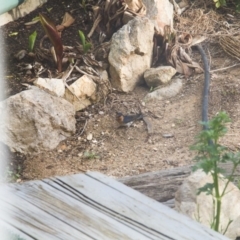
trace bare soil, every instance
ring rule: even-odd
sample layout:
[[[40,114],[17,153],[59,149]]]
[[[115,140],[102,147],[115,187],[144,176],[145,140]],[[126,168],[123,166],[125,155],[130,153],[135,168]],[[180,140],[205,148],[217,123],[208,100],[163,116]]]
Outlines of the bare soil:
[[[192,164],[194,155],[188,148],[194,143],[195,137],[201,129],[200,125],[202,106],[201,102],[204,82],[204,74],[196,74],[188,79],[184,79],[184,86],[179,96],[163,101],[156,101],[148,102],[140,108],[150,117],[154,129],[153,134],[149,135],[144,122],[138,121],[130,128],[119,128],[115,118],[116,111],[128,114],[139,112],[139,104],[149,90],[145,85],[138,86],[132,93],[126,94],[113,91],[104,103],[93,105],[76,114],[77,124],[77,130],[75,135],[60,143],[55,150],[35,155],[23,156],[11,159],[11,164],[15,166],[14,171],[19,173],[18,181],[25,180],[40,179],[58,175],[64,175],[78,173],[84,171],[98,171],[116,178]],[[76,20],[74,25],[65,30],[62,37],[64,44],[71,45],[78,41],[77,31],[81,29],[87,33],[91,27],[91,18],[79,7],[79,1],[50,1],[27,16],[1,28],[5,39],[6,61],[6,71],[5,75],[8,86],[6,94],[9,96],[18,93],[26,88],[20,83],[28,82],[28,78],[21,74],[16,66],[18,62],[13,57],[20,49],[27,49],[28,37],[36,28],[40,39],[44,34],[39,25],[33,25],[29,27],[24,26],[25,22],[31,21],[39,12],[47,13],[47,9],[53,8],[49,15],[59,24],[65,11],[69,11]],[[237,61],[226,54],[216,40],[213,39],[204,43],[204,48],[207,54],[212,70],[219,69],[211,74],[211,83],[209,93],[210,98],[209,107],[209,118],[220,111],[226,111],[230,115],[232,122],[229,126],[229,131],[222,142],[224,144],[234,151],[240,149],[240,103],[239,99],[240,87],[240,70],[238,66],[225,70],[218,70],[236,63]],[[201,58],[198,52],[193,49],[192,58],[202,65]],[[234,22],[240,25],[240,20],[234,15]],[[92,139],[87,141],[88,134],[92,134]],[[14,32],[18,32],[17,36],[8,36]],[[221,16],[224,20],[226,14]],[[51,64],[47,62],[43,64]]]

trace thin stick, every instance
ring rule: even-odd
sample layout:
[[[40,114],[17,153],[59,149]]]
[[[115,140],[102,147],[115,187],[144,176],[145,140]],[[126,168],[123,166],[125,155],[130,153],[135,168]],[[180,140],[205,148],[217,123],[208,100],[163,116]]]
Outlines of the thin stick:
[[[90,74],[89,74],[82,70],[76,65],[75,68],[77,71],[85,75],[90,77],[91,78],[96,81],[99,80],[99,77],[96,77]]]
[[[70,76],[76,64],[76,62],[74,65],[70,64],[68,68],[64,73],[62,77],[63,82],[66,83],[67,78]]]
[[[210,73],[219,72],[217,71],[222,71],[232,68],[236,66],[239,66],[240,64],[239,62],[238,64],[236,64],[223,68],[212,70],[211,69]]]
[[[72,94],[72,95],[76,97],[79,101],[80,102],[86,107],[85,103],[84,105],[81,99],[73,92],[69,86],[66,81],[67,79],[71,74],[77,63],[77,60],[76,62],[73,66],[72,64],[69,65],[70,69],[65,71],[61,79],[63,82],[65,86]]]
[[[82,135],[87,125],[88,121],[86,120],[83,128],[79,135],[80,137]]]

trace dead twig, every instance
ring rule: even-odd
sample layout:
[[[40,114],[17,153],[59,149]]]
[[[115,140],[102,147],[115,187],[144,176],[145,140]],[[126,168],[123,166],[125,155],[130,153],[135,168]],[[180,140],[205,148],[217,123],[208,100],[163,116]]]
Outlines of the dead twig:
[[[240,63],[236,64],[223,68],[212,70],[211,69],[210,73],[219,72],[217,71],[222,71],[235,67],[240,65]]]
[[[87,73],[79,68],[76,64],[75,67],[75,69],[79,72],[87,76],[88,76],[94,80],[96,81],[100,80],[98,79],[100,78]]]
[[[84,126],[82,130],[79,135],[80,137],[82,135],[86,127],[88,122],[86,118],[86,120]]]

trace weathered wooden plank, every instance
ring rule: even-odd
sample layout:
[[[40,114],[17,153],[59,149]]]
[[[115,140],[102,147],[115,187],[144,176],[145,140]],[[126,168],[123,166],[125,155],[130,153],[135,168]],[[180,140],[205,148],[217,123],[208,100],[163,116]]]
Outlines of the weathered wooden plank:
[[[71,227],[70,227],[60,219],[56,218],[55,216],[48,213],[47,209],[45,210],[39,208],[34,205],[34,200],[32,203],[27,201],[23,201],[18,195],[19,192],[20,194],[22,189],[13,188],[18,185],[11,185],[11,187],[4,190],[4,192],[12,192],[12,198],[10,199],[4,195],[0,195],[1,206],[3,207],[2,212],[5,213],[3,221],[7,222],[8,224],[17,229],[21,229],[21,231],[30,237],[34,239],[76,239],[78,236],[85,240],[93,239],[83,234],[79,235],[79,231]]]
[[[141,174],[133,176],[125,177],[117,180],[128,186],[142,193],[147,196],[156,200],[160,202],[164,202],[173,199],[177,190],[182,183],[184,179],[190,175],[192,166],[185,166],[171,169],[163,170],[157,172],[153,172]],[[232,163],[225,163],[220,165],[225,169],[226,173],[225,174],[226,176],[230,174],[232,169]],[[239,180],[240,174],[240,165],[236,171],[235,175]]]
[[[11,225],[0,219],[0,235],[2,240],[8,240],[13,239],[12,236],[13,235],[17,236],[21,236],[25,240],[30,240],[35,239],[27,235],[23,232],[18,229],[15,228]],[[1,213],[2,215],[2,210]]]
[[[108,216],[101,212],[96,208],[94,209],[80,201],[69,196],[61,191],[56,189],[45,183],[40,181],[26,183],[23,185],[11,185],[12,190],[16,190],[15,199],[27,206],[28,210],[25,212],[26,216],[21,216],[25,221],[21,228],[28,228],[24,231],[29,231],[34,236],[40,236],[43,234],[42,238],[47,239],[52,239],[45,235],[44,236],[43,231],[51,232],[53,230],[57,231],[57,227],[51,225],[52,219],[47,216],[40,215],[46,213],[67,224],[65,226],[61,226],[61,231],[53,234],[57,236],[57,239],[85,239],[79,232],[75,232],[74,236],[66,237],[66,234],[69,234],[69,226],[83,232],[91,237],[87,239],[158,239],[160,237],[155,237],[148,233],[137,231],[130,225],[126,225],[123,221],[119,221]],[[32,218],[32,214],[36,212],[49,228],[38,224],[38,219]],[[30,213],[31,215],[29,220],[28,211],[31,209]],[[170,239],[163,237],[161,239]],[[22,209],[23,205],[19,208]],[[16,209],[12,210],[16,212]],[[7,212],[11,214],[13,212]],[[63,235],[63,238],[59,237]]]
[[[196,222],[194,222],[188,218],[179,214],[173,210],[168,208],[145,196],[136,191],[130,191],[126,186],[99,173],[88,173],[85,175],[75,175],[74,178],[67,176],[59,179],[75,189],[79,189],[82,184],[84,188],[80,190],[84,195],[91,199],[95,199],[97,203],[116,212],[123,213],[123,215],[157,232],[174,239],[215,239],[227,239],[218,233],[214,233],[209,229]],[[106,188],[101,188],[102,183],[106,185]],[[88,178],[92,178],[92,181]]]
[[[150,228],[144,224],[138,222],[137,219],[126,216],[126,212],[129,207],[128,205],[133,205],[128,202],[121,203],[125,197],[125,196],[104,184],[98,182],[93,179],[83,175],[78,179],[76,174],[73,179],[71,176],[69,179],[56,179],[52,181],[44,180],[47,183],[54,188],[64,192],[65,194],[77,199],[79,201],[83,202],[87,205],[106,215],[122,224],[127,226],[135,231],[135,236],[137,232],[138,232],[144,235],[149,239],[169,239],[168,235],[166,236],[162,233],[154,229]],[[99,194],[103,196],[104,201],[99,201]],[[138,210],[138,206],[134,206],[137,210],[135,210],[138,217]],[[72,184],[77,184],[77,188],[72,186]],[[81,188],[80,192],[77,190]],[[90,182],[87,185],[86,182]],[[88,186],[92,184],[92,187]],[[125,203],[128,206],[124,206]],[[84,186],[84,188],[81,187]]]
[[[14,229],[18,230],[33,239],[100,239],[125,239],[137,239],[141,240],[150,239],[160,239],[164,240],[171,239],[184,240],[188,239],[194,240],[211,239],[222,240],[226,239],[224,236],[220,235],[163,205],[118,182],[99,173],[88,173],[69,176],[52,178],[41,181],[33,181],[22,184],[11,184],[4,187],[8,194],[0,195],[0,206],[5,214],[0,216],[0,220],[4,221]]]

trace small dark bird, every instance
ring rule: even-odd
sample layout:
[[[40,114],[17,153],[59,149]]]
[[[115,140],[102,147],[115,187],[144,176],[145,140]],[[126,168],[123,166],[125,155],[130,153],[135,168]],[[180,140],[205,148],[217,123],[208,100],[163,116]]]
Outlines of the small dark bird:
[[[141,120],[143,117],[142,113],[131,115],[123,115],[122,113],[118,112],[116,114],[116,119],[119,124],[119,127],[130,127],[133,122],[137,120]]]

